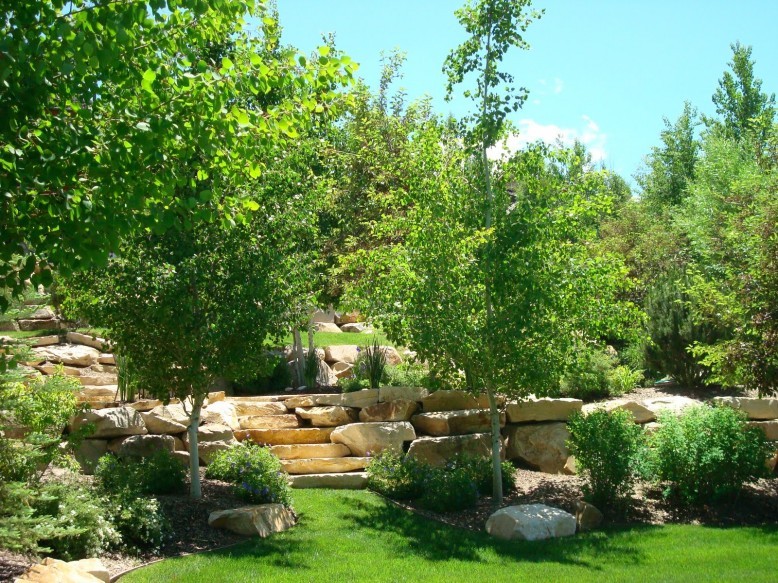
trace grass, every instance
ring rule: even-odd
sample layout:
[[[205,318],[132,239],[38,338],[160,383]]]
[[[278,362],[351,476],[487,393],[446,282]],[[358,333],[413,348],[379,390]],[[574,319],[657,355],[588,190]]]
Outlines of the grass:
[[[377,331],[373,334],[355,333],[350,333],[314,332],[314,343],[316,347],[323,347],[337,345],[354,345],[365,346],[372,342],[372,338],[376,337],[381,345],[393,345],[382,332]],[[291,345],[293,342],[291,333],[282,339],[286,345]],[[302,337],[303,345],[307,348],[307,334],[303,333]]]
[[[778,541],[778,528],[714,528],[684,525],[633,528],[588,533],[569,538],[534,543],[497,541],[484,533],[472,533],[430,521],[397,508],[372,493],[364,491],[304,490],[295,492],[295,507],[300,517],[299,524],[291,530],[265,539],[256,539],[228,549],[164,561],[131,573],[120,581],[126,583],[166,581],[191,583],[271,581],[283,582],[378,581],[384,582],[415,581],[433,582],[518,581],[775,581],[774,559]]]

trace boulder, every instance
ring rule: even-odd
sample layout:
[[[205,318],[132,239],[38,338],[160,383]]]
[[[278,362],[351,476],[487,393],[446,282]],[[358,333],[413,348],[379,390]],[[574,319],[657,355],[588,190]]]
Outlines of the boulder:
[[[513,460],[520,460],[543,472],[556,474],[564,473],[564,469],[570,455],[565,442],[571,437],[565,423],[557,422],[550,422],[527,425],[510,425],[506,427],[507,441],[507,458]]]
[[[31,315],[27,316],[28,319],[35,320],[49,320],[53,319],[57,316],[49,306],[45,306],[34,311]]]
[[[150,433],[155,434],[176,434],[185,431],[189,426],[191,422],[189,416],[180,403],[179,404],[159,405],[141,415]]]
[[[318,406],[309,408],[299,408],[295,409],[296,415],[305,420],[309,420],[314,427],[334,427],[354,422],[357,418],[357,413],[355,409],[347,407],[335,406]]]
[[[334,323],[340,325],[357,323],[361,317],[359,311],[350,311],[352,312],[335,313],[334,318]]]
[[[765,434],[767,441],[778,441],[778,420],[770,420],[768,421],[753,421],[749,422],[749,425],[760,428]]]
[[[70,366],[85,367],[98,363],[98,359],[101,353],[97,350],[88,346],[78,345],[54,345],[49,346],[33,348],[32,351],[35,357],[47,362],[62,364]]]
[[[87,424],[94,424],[95,430],[88,438],[108,438],[135,435],[144,435],[148,433],[143,419],[139,413],[130,407],[113,407],[105,409],[86,411],[76,415],[71,420],[70,427],[72,432],[78,430]]]
[[[319,387],[332,387],[338,384],[338,377],[329,365],[324,360],[319,360],[318,365],[318,369],[316,382]]]
[[[436,467],[443,467],[456,454],[491,457],[491,433],[476,434],[462,435],[443,437],[421,437],[411,442],[408,455]]]
[[[287,530],[295,525],[295,516],[290,510],[281,504],[263,504],[213,512],[209,515],[208,524],[215,528],[225,529],[241,535],[252,536],[257,536],[264,538],[274,533]]]
[[[110,353],[101,353],[98,357],[98,363],[106,365],[116,365],[116,363],[114,355]]]
[[[275,455],[281,459],[299,459],[322,458],[332,458],[350,456],[351,452],[346,445],[330,443],[323,443],[321,444],[305,444],[283,445],[275,445],[270,447],[270,451]]]
[[[204,423],[214,423],[228,426],[234,430],[242,428],[237,414],[236,407],[231,403],[221,400],[214,402],[209,400],[209,405],[201,411],[201,418]]]
[[[282,466],[285,471],[290,474],[307,474],[330,473],[338,473],[362,470],[366,467],[370,459],[367,457],[350,457],[320,458],[298,459],[290,459],[282,460]]]
[[[99,459],[108,452],[108,441],[99,439],[84,439],[74,451],[74,456],[85,475],[92,475]]]
[[[317,332],[336,333],[342,333],[340,327],[334,323],[326,322],[314,322],[314,328]]]
[[[222,402],[226,400],[226,394],[224,390],[219,390],[217,391],[212,391],[208,393],[207,398],[210,405],[217,402]]]
[[[488,432],[491,430],[491,420],[489,410],[479,409],[470,409],[457,411],[440,411],[415,415],[411,421],[417,431],[424,434],[435,436],[457,435]],[[505,413],[500,413],[500,425],[505,426]]]
[[[120,457],[141,458],[150,456],[155,452],[162,449],[166,450],[172,453],[176,448],[176,439],[171,435],[137,435],[115,440],[118,443],[108,443],[108,449]]]
[[[331,365],[330,369],[337,379],[350,378],[353,374],[353,369],[354,365],[349,363],[341,362],[335,362]]]
[[[34,366],[35,369],[46,375],[53,375],[59,373],[68,376],[80,377],[82,375],[82,371],[87,370],[81,367],[75,367],[45,362],[45,363]]]
[[[238,417],[247,416],[260,416],[283,415],[287,413],[287,408],[282,402],[261,402],[242,400],[234,400],[230,402],[234,405]]]
[[[340,331],[347,333],[361,333],[367,329],[367,325],[362,322],[355,322],[353,323],[347,323],[340,325]]]
[[[290,481],[292,488],[302,489],[307,488],[350,489],[364,489],[367,485],[367,472],[346,472],[341,473],[303,474],[290,476]]]
[[[441,390],[431,393],[422,399],[422,409],[424,412],[447,411],[474,409],[489,409],[489,404],[488,399],[486,395],[481,395],[477,397],[463,391],[451,390]]]
[[[582,408],[585,415],[594,410],[603,409],[610,412],[619,409],[629,411],[633,416],[635,422],[640,424],[649,423],[656,420],[656,416],[654,412],[641,403],[633,400],[620,399],[598,403],[587,404]]]
[[[327,363],[342,362],[350,364],[355,364],[361,349],[358,345],[338,345],[336,346],[329,346],[325,348],[325,360]]]
[[[379,453],[385,450],[401,452],[403,448],[403,443],[415,439],[416,435],[412,425],[407,422],[373,422],[371,423],[355,423],[339,427],[332,432],[330,438],[333,443],[341,443],[347,446],[355,456],[366,456]]]
[[[17,323],[20,331],[33,331],[54,329],[58,329],[60,326],[60,320],[55,318],[53,319],[18,319]]]
[[[689,407],[701,405],[700,401],[688,397],[680,396],[670,396],[666,397],[644,400],[643,405],[657,416],[663,412],[669,412],[677,415],[685,409]]]
[[[45,558],[42,563],[34,565],[20,577],[14,581],[21,583],[99,583],[107,580],[99,577],[82,567],[52,558]],[[79,563],[82,561],[77,561],[73,563]]]
[[[81,384],[85,386],[106,386],[111,387],[116,391],[118,387],[118,380],[116,374],[105,374],[99,375],[87,374],[83,374],[79,377],[76,377]],[[86,372],[89,369],[85,369]]]
[[[430,394],[427,388],[419,387],[398,387],[388,386],[379,388],[379,402],[383,402],[397,400],[415,401],[420,402]]]
[[[30,339],[32,343],[32,346],[38,347],[42,347],[47,346],[56,345],[60,343],[60,337],[57,335],[50,335],[46,336],[40,336]]]
[[[139,412],[148,412],[153,410],[154,408],[163,406],[164,405],[162,401],[157,399],[141,399],[132,403],[128,403],[126,406],[134,409]],[[171,399],[171,405],[174,404]]]
[[[268,445],[320,444],[325,443],[330,443],[330,438],[333,428],[300,428],[296,429],[258,429],[240,430],[235,432],[235,437],[240,441],[250,440],[256,443]]]
[[[524,400],[509,403],[506,408],[508,423],[518,423],[534,421],[567,421],[571,414],[582,409],[583,400],[568,398],[538,398],[531,396]]]
[[[68,343],[87,346],[96,349],[102,353],[110,350],[110,342],[105,339],[77,332],[71,331],[67,333],[66,338]]]
[[[576,520],[573,515],[560,509],[541,504],[525,504],[503,508],[492,514],[487,521],[486,529],[489,534],[495,537],[506,540],[522,540],[533,541],[574,535],[576,530]]]
[[[234,442],[234,436],[233,431],[229,426],[218,424],[207,424],[198,427],[198,443],[217,442]],[[183,434],[185,444],[188,440],[188,432]]]
[[[596,529],[602,522],[603,518],[603,514],[593,505],[582,500],[576,501],[575,513],[575,517],[577,529],[580,532]]]
[[[209,465],[217,454],[221,452],[229,449],[238,444],[238,442],[234,439],[230,441],[215,441],[198,443],[198,459],[202,465]],[[176,454],[180,454],[185,452],[173,452]],[[189,458],[189,453],[187,452],[187,461]]]
[[[343,393],[338,403],[327,403],[323,400],[321,404],[338,404],[345,407],[365,408],[373,405],[378,402],[379,389],[363,389],[361,390],[347,393]]]
[[[391,346],[382,346],[385,352],[386,358],[386,364],[394,366],[401,364],[403,362],[403,358],[395,348]]]
[[[105,583],[109,583],[111,579],[109,572],[100,559],[94,558],[83,559],[69,562],[68,564],[80,571],[88,573]]]
[[[311,318],[311,322],[316,323],[335,323],[336,314],[332,309],[324,310],[317,309],[312,313]]]
[[[362,422],[379,422],[402,421],[409,421],[413,415],[418,410],[419,405],[416,401],[397,399],[389,401],[381,402],[374,405],[361,409],[359,413],[359,420]]]
[[[296,415],[287,414],[283,415],[277,415],[259,416],[255,415],[239,417],[239,429],[265,429],[269,430],[276,429],[288,429],[300,427],[300,421]]]
[[[742,411],[752,420],[769,420],[778,419],[778,398],[761,398],[727,397],[714,397],[714,403],[729,406]]]

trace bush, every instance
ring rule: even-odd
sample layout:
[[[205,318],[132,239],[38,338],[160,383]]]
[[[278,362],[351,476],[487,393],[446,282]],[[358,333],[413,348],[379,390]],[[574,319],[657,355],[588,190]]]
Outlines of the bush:
[[[126,490],[138,494],[166,494],[179,493],[185,489],[187,472],[185,466],[167,450],[157,450],[150,456],[136,460],[129,459],[121,460],[110,454],[101,457],[95,469],[95,478],[97,482],[106,492],[115,493]]]
[[[429,372],[424,365],[413,362],[404,362],[397,365],[387,365],[384,372],[384,383],[389,386],[398,386],[427,387],[429,384]]]
[[[492,461],[490,457],[484,456],[476,456],[464,454],[457,454],[447,462],[445,468],[449,471],[461,471],[466,473],[477,486],[479,494],[484,495],[490,495],[493,491],[493,478]],[[502,489],[504,493],[514,490],[516,486],[515,477],[515,469],[510,462],[501,462]]]
[[[675,494],[685,501],[696,504],[712,501],[739,491],[744,483],[751,482],[767,475],[766,460],[770,451],[763,432],[760,428],[749,426],[743,413],[725,406],[715,407],[703,405],[686,409],[679,417],[670,413],[660,416],[660,426],[652,437],[652,467],[658,480],[667,484],[666,495]]]
[[[131,552],[140,552],[148,550],[158,550],[169,536],[171,529],[169,522],[161,510],[159,503],[156,499],[148,497],[136,497],[132,492],[125,490],[112,500],[109,510],[111,520],[121,537],[121,545],[124,550]]]
[[[419,505],[426,509],[439,512],[455,511],[475,507],[479,496],[479,488],[470,471],[463,468],[454,469],[450,470],[446,468],[430,468],[427,473],[424,486],[424,492],[419,499]]]
[[[372,458],[368,464],[366,469],[368,477],[368,488],[393,499],[401,500],[418,498],[424,491],[426,477],[430,467],[413,457],[390,451],[385,451]]]
[[[283,470],[279,459],[267,448],[245,442],[244,443],[218,453],[206,470],[206,477],[228,482],[234,485],[236,495],[242,499],[256,504],[271,503],[280,503],[291,507],[291,490],[286,475]]]
[[[381,382],[384,376],[384,373],[387,363],[386,349],[380,345],[378,340],[375,336],[370,344],[360,349],[354,367],[355,375],[357,379],[368,381],[369,388],[379,388]]]
[[[571,355],[560,384],[559,392],[561,396],[577,398],[590,401],[611,396],[619,396],[631,390],[637,386],[642,378],[642,372],[636,371],[625,365],[619,365],[617,356],[594,343],[588,342],[579,342]]]
[[[619,396],[638,387],[643,379],[643,372],[639,370],[634,370],[628,366],[623,365],[619,365],[609,371],[607,379],[610,396]]]
[[[630,412],[618,409],[610,412],[600,409],[585,415],[577,412],[569,419],[568,426],[571,436],[568,442],[570,453],[575,456],[578,470],[586,482],[583,487],[586,499],[601,508],[617,502],[630,494],[637,478],[641,472],[645,449],[642,428],[634,422],[634,417]]]

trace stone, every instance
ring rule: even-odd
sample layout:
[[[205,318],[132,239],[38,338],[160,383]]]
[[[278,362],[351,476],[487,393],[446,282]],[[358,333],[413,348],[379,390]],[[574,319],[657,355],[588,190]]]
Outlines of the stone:
[[[228,441],[214,441],[198,443],[198,458],[201,464],[206,465],[210,464],[218,453],[230,449],[238,443],[235,439]],[[187,459],[189,458],[189,454],[187,454]]]
[[[0,323],[0,331],[7,332],[14,331],[18,331],[18,325],[15,320],[2,320]],[[11,337],[4,337],[7,338]]]
[[[321,444],[304,444],[282,445],[274,445],[270,447],[270,451],[282,460],[287,459],[331,458],[350,456],[351,452],[346,445],[330,443],[323,443]]]
[[[67,564],[80,571],[88,573],[105,583],[109,583],[111,578],[108,570],[99,558],[88,558],[70,562]]]
[[[334,473],[294,475],[290,476],[290,483],[292,488],[301,489],[319,488],[336,489],[365,489],[367,485],[367,472],[348,472],[346,473]]]
[[[298,459],[290,459],[282,460],[282,466],[285,471],[290,474],[303,474],[336,473],[349,472],[359,470],[364,470],[370,460],[368,457],[350,457],[320,458]]]
[[[99,439],[83,439],[74,452],[74,456],[82,471],[86,475],[92,475],[99,459],[108,452],[108,441]]]
[[[508,425],[505,430],[507,437],[507,450],[506,457],[511,460],[520,460],[543,472],[555,474],[562,473],[570,455],[565,442],[571,437],[566,425],[560,421],[527,425]]]
[[[407,422],[374,422],[370,423],[355,423],[339,427],[333,431],[330,437],[333,443],[342,443],[350,449],[353,455],[362,457],[379,453],[386,450],[402,452],[404,442],[414,440],[416,436],[413,426]]]
[[[339,325],[354,324],[358,322],[361,316],[358,311],[350,311],[352,312],[335,313],[334,318],[334,323]]]
[[[526,399],[516,402],[508,403],[506,410],[507,419],[509,423],[518,423],[534,421],[567,421],[574,412],[581,411],[583,404],[582,400],[569,398],[538,398],[531,396]]]
[[[67,333],[66,338],[69,343],[74,344],[78,344],[94,348],[103,353],[110,352],[110,343],[108,340],[98,337],[72,331]]]
[[[60,342],[60,337],[57,335],[49,335],[45,336],[41,336],[30,339],[32,342],[32,346],[37,347],[41,347],[54,345],[58,345]]]
[[[575,456],[570,455],[566,461],[561,473],[565,475],[577,475],[577,462]]]
[[[586,404],[583,408],[584,415],[590,412],[598,409],[602,409],[610,412],[619,409],[629,411],[633,416],[636,423],[643,424],[655,421],[656,417],[655,413],[644,405],[636,401],[623,399],[625,400],[614,400],[601,403]]]
[[[333,387],[338,385],[338,378],[330,366],[323,360],[319,360],[318,365],[317,378],[316,382],[319,387]]]
[[[205,423],[214,423],[228,426],[233,430],[243,428],[239,420],[235,406],[231,403],[221,400],[214,403],[209,400],[209,405],[201,411],[201,420]]]
[[[17,322],[19,330],[24,331],[32,331],[56,329],[60,328],[60,321],[55,318],[53,319],[18,319]]]
[[[385,352],[386,360],[386,364],[394,366],[401,364],[403,362],[403,358],[395,348],[391,346],[382,346]]]
[[[367,327],[366,323],[358,322],[352,323],[347,323],[340,325],[340,330],[345,333],[362,333]]]
[[[330,438],[333,428],[299,428],[297,429],[258,429],[240,430],[235,432],[235,437],[240,441],[250,440],[258,444],[275,445],[312,444],[330,443]]]
[[[105,580],[96,576],[95,575],[76,566],[53,558],[45,558],[42,563],[34,565],[27,570],[23,575],[14,581],[20,583],[99,583]]]
[[[576,530],[576,520],[573,515],[560,509],[541,504],[525,504],[502,508],[491,515],[486,524],[486,530],[492,536],[505,540],[524,540],[531,541],[570,536],[574,535]]]
[[[575,513],[576,527],[579,532],[587,531],[595,529],[601,524],[604,518],[602,512],[593,505],[582,500],[576,501]]]
[[[191,423],[189,416],[181,404],[158,405],[149,411],[141,414],[149,433],[156,434],[176,434],[185,431]]]
[[[357,414],[355,409],[346,407],[336,406],[318,406],[309,408],[297,408],[295,412],[297,416],[305,420],[309,420],[314,427],[334,427],[354,422],[357,420]]]
[[[325,359],[326,363],[343,362],[350,364],[355,364],[361,349],[358,345],[337,345],[325,347]]]
[[[312,313],[311,318],[311,323],[335,323],[336,314],[332,309],[324,310],[317,309]]]
[[[132,403],[125,405],[134,409],[139,412],[148,412],[153,410],[154,408],[163,406],[164,405],[162,401],[157,399],[141,399]],[[171,404],[174,404],[171,400]]]
[[[379,402],[383,402],[397,400],[401,400],[421,402],[430,394],[428,389],[421,387],[399,387],[388,386],[379,388]]]
[[[240,429],[283,429],[298,428],[301,424],[299,419],[296,415],[287,414],[283,415],[255,416],[243,416],[239,418]]]
[[[418,414],[413,417],[411,421],[416,430],[424,434],[435,436],[457,435],[488,432],[491,428],[490,410],[478,409],[454,411],[442,411]],[[505,426],[505,413],[500,413],[500,426]]]
[[[234,437],[233,431],[229,426],[218,424],[206,424],[198,427],[198,443],[217,442],[234,442]],[[184,442],[188,442],[188,432],[184,434]]]
[[[319,332],[332,333],[342,333],[340,327],[334,323],[326,322],[318,322],[314,323],[314,327],[315,331]]]
[[[76,379],[84,386],[110,386],[117,390],[118,386],[117,374],[90,375],[83,374]]]
[[[208,524],[215,528],[225,529],[241,535],[267,537],[274,533],[285,531],[295,525],[295,515],[287,508],[281,504],[263,504],[213,512],[209,515]]]
[[[353,374],[353,369],[354,365],[349,363],[341,362],[335,362],[331,365],[330,369],[335,376],[339,379],[346,378],[350,378]]]
[[[283,403],[286,409],[293,411],[300,407],[311,407],[321,405],[340,405],[341,398],[341,394],[319,394],[317,395],[307,395],[293,396],[286,399]]]
[[[230,401],[235,407],[238,417],[249,416],[260,416],[283,415],[287,414],[287,408],[282,402],[260,402],[239,400],[234,400]]]
[[[428,396],[422,399],[422,409],[424,412],[447,411],[473,409],[484,409],[489,408],[488,398],[485,394],[477,397],[463,391],[451,390],[440,390],[429,394]]]
[[[259,396],[239,396],[237,397],[231,396],[224,398],[229,402],[237,401],[246,402],[266,403],[277,402],[283,402],[290,397],[283,395],[261,395]]]
[[[108,445],[109,450],[113,451],[119,457],[141,458],[150,456],[155,452],[162,449],[166,450],[172,453],[176,448],[175,438],[171,435],[137,435],[124,438],[119,438],[120,443],[113,446],[110,442]]]
[[[224,390],[220,390],[218,391],[212,391],[208,393],[207,398],[210,405],[217,402],[224,402],[226,399],[226,394]]]
[[[46,375],[52,375],[60,373],[69,376],[80,377],[84,369],[80,367],[75,367],[58,364],[52,364],[47,362],[39,365],[34,366],[34,368]]]
[[[101,353],[98,357],[98,363],[108,365],[116,365],[116,363],[114,355],[110,353]]]
[[[714,397],[713,403],[729,406],[742,411],[747,415],[750,420],[771,420],[778,419],[778,398],[761,398],[727,397]]]
[[[688,397],[680,396],[670,396],[666,397],[645,400],[643,403],[645,407],[658,416],[660,413],[669,412],[677,415],[685,409],[689,407],[701,405],[700,401]]]
[[[491,433],[462,435],[443,437],[420,437],[411,442],[408,455],[435,467],[443,467],[455,455],[460,454],[489,457],[491,456]]]
[[[378,402],[379,389],[362,389],[362,390],[345,393],[342,394],[338,404],[345,407],[365,408],[374,405]],[[337,404],[335,403],[328,403],[322,400],[322,404]]]
[[[752,421],[748,423],[749,425],[760,428],[765,434],[767,441],[778,441],[778,420],[770,420],[768,421]]]
[[[361,409],[359,413],[359,421],[364,422],[409,421],[415,412],[419,409],[419,405],[416,401],[397,399],[380,403]]]
[[[67,365],[69,366],[86,367],[98,363],[99,351],[90,347],[79,345],[51,345],[53,346],[38,347],[32,349],[34,356],[48,362]]]
[[[86,411],[76,415],[71,420],[70,427],[71,431],[75,431],[87,424],[94,424],[95,430],[88,438],[107,438],[134,435],[144,435],[148,433],[143,419],[139,413],[130,407],[113,407],[105,409]]]
[[[776,451],[775,455],[768,459],[766,464],[769,471],[773,473],[778,473],[778,451]]]

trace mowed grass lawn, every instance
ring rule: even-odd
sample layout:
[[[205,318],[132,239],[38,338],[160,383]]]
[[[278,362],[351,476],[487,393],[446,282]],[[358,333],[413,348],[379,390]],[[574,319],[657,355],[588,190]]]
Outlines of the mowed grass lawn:
[[[596,532],[563,539],[530,543],[498,541],[483,533],[472,533],[431,521],[400,509],[368,491],[303,490],[294,492],[295,507],[301,518],[296,528],[263,540],[256,539],[225,550],[163,561],[124,576],[121,583],[173,581],[192,582],[342,582],[376,581],[385,582],[416,581],[422,582],[541,581],[776,581],[777,528],[716,528],[693,526],[644,527]]]

